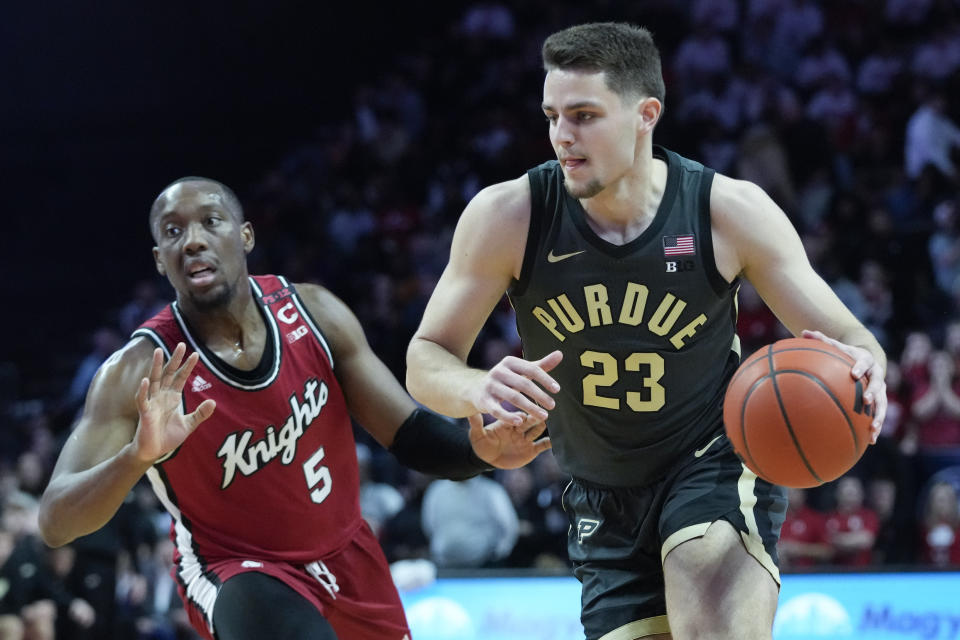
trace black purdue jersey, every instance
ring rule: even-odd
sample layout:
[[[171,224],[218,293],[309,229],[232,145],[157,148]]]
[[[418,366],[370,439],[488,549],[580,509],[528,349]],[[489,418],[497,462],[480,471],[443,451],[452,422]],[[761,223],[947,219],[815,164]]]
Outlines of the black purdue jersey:
[[[639,237],[622,246],[603,241],[589,226],[582,205],[565,190],[562,169],[553,160],[528,171],[531,193],[531,222],[520,279],[507,291],[515,312],[526,359],[539,359],[557,348],[564,351],[563,362],[550,373],[562,385],[548,423],[554,451],[562,467],[577,478],[609,486],[639,486],[660,478],[675,460],[722,431],[722,396],[739,360],[739,343],[735,331],[737,282],[727,284],[716,268],[711,235],[709,199],[714,171],[655,145],[653,154],[667,162],[668,174],[662,201],[651,224]]]

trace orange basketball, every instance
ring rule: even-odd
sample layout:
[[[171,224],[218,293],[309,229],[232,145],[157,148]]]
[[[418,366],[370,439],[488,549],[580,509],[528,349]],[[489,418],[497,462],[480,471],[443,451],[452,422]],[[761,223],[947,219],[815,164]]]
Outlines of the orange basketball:
[[[760,349],[741,364],[729,384],[725,397],[723,414],[727,436],[746,466],[762,478],[774,484],[800,488],[812,487],[834,480],[850,469],[859,459],[868,445],[874,406],[866,407],[863,400],[864,380],[853,380],[851,373],[853,358],[832,346],[816,339],[792,338],[778,341]]]

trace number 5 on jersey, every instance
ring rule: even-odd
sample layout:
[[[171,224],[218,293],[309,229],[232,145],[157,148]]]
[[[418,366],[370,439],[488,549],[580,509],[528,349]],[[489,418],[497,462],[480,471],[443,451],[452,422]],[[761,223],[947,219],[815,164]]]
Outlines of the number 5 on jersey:
[[[311,490],[310,495],[312,501],[318,504],[322,503],[331,492],[332,479],[328,467],[320,464],[325,456],[324,449],[325,448],[321,447],[303,464],[303,468],[308,489]]]

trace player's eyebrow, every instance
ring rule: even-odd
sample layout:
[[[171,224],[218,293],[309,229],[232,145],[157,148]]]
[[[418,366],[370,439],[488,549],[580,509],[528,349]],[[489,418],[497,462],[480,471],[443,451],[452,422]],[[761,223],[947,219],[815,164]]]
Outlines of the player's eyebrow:
[[[584,100],[572,103],[565,106],[563,110],[567,111],[585,108],[593,108],[599,106],[598,102],[587,100]],[[547,111],[557,111],[554,107],[544,102],[542,105],[542,110]]]

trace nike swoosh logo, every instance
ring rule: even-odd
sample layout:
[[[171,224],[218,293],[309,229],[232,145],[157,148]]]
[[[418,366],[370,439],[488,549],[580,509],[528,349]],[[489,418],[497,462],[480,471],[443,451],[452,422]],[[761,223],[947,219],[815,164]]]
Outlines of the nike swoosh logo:
[[[559,255],[555,255],[552,250],[548,253],[547,260],[550,263],[555,263],[583,253],[587,250],[582,250],[564,254]]]
[[[698,458],[704,455],[711,446],[718,440],[723,436],[718,435],[702,448],[698,449],[694,452],[694,457]]]

